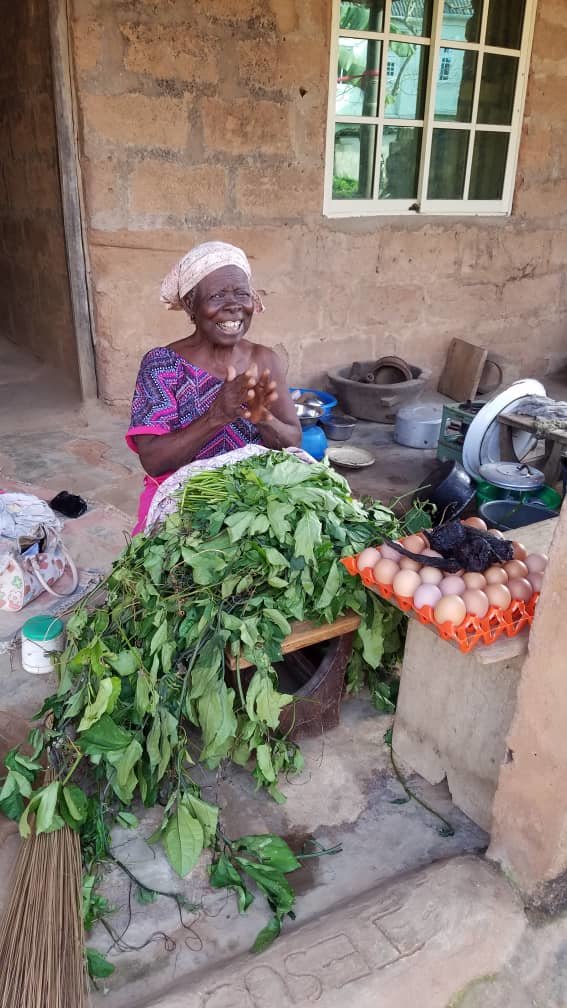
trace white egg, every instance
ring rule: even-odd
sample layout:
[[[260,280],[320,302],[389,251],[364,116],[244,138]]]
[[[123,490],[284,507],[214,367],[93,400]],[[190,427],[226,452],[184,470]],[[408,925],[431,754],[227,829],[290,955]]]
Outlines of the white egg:
[[[380,550],[381,556],[387,559],[396,561],[398,563],[402,555],[398,552],[392,547],[385,543],[380,546]]]
[[[453,595],[462,596],[466,588],[466,584],[463,578],[457,575],[446,575],[439,585],[442,595],[446,596]]]
[[[415,607],[419,610],[427,606],[434,608],[442,597],[440,589],[435,584],[426,584],[422,583],[415,592],[413,599]]]

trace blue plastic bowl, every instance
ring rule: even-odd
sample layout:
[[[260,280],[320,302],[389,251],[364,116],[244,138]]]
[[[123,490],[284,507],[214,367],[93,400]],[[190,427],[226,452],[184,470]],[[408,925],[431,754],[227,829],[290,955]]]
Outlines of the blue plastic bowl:
[[[289,389],[290,393],[298,392],[302,394],[305,393],[311,393],[323,403],[322,410],[322,416],[327,417],[337,405],[337,399],[328,393],[314,389],[292,387]]]

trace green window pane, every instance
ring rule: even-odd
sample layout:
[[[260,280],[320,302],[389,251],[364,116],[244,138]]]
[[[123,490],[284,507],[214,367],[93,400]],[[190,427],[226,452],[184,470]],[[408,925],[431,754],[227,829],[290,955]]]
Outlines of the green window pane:
[[[441,36],[443,40],[454,40],[478,43],[480,38],[480,31],[482,16],[483,0],[444,0]]]
[[[469,199],[478,200],[497,200],[502,198],[504,185],[509,142],[509,133],[483,132],[476,132],[473,155],[469,194]]]
[[[517,75],[519,62],[517,58],[486,53],[483,61],[477,122],[492,125],[509,125],[512,120]]]
[[[488,15],[486,38],[486,45],[502,48],[520,49],[523,31],[525,8],[525,0],[490,0]]]
[[[382,31],[384,22],[384,12],[385,0],[352,0],[352,2],[345,2],[341,0],[340,7],[340,28],[358,31]]]
[[[362,39],[340,38],[337,74],[336,99],[336,115],[360,115],[377,116],[378,106],[382,43],[374,40]]]
[[[468,50],[454,49],[445,47],[440,50],[439,68],[435,101],[435,120],[441,120],[459,122],[470,122],[472,117],[473,100],[477,61],[477,53]]]
[[[392,7],[390,23],[390,33],[413,36],[430,37],[431,31],[433,0],[392,0]]]
[[[376,136],[376,127],[371,125],[362,125],[337,123],[335,127],[335,138],[333,180],[333,199],[372,199],[374,175]]]
[[[379,187],[379,197],[383,199],[416,199],[418,182],[422,136],[422,127],[385,126],[383,130]]]
[[[388,51],[388,65],[389,69],[386,84],[386,92],[384,114],[386,118],[423,119],[424,113],[429,47],[406,43],[391,42]],[[393,66],[393,73],[389,72]]]
[[[438,199],[446,200],[463,198],[468,147],[470,134],[468,130],[460,130],[437,128],[433,130],[428,191],[428,198],[433,200]]]

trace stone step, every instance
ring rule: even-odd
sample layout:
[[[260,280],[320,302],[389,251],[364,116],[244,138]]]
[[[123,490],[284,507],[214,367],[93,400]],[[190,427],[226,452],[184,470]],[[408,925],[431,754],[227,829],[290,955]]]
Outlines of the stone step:
[[[433,865],[372,890],[365,896],[334,909],[315,921],[286,934],[261,956],[238,956],[219,969],[205,971],[178,983],[155,999],[136,1001],[138,1008],[295,1008],[313,1004],[320,1008],[344,1008],[346,1003],[356,1008],[445,1008],[474,980],[498,973],[509,960],[528,927],[522,906],[502,875],[489,863],[472,855]]]

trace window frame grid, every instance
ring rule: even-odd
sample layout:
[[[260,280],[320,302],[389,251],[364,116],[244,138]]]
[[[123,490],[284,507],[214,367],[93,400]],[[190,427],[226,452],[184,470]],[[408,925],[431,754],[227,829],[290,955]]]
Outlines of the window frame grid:
[[[521,49],[508,49],[485,44],[489,5],[484,2],[479,43],[442,38],[443,0],[435,0],[431,28],[431,37],[389,34],[386,29],[390,23],[392,0],[384,0],[384,30],[380,32],[340,29],[340,0],[333,0],[331,55],[329,73],[329,94],[326,143],[325,147],[324,216],[335,218],[366,216],[414,216],[418,213],[434,216],[506,216],[511,213],[535,21],[537,0],[526,0]],[[342,116],[336,114],[336,69],[341,38],[371,39],[382,43],[381,71],[378,116]],[[372,199],[333,199],[332,192],[335,145],[335,126],[340,123],[375,126],[377,131]],[[384,116],[387,79],[388,46],[390,42],[428,46],[429,50],[424,120],[396,119]],[[383,129],[386,125],[422,128],[422,138],[417,201],[412,203],[407,199],[378,199]],[[442,47],[477,52],[477,67],[471,121],[467,123],[434,119],[434,111]],[[459,200],[428,200],[427,195],[433,128],[465,130],[469,133],[464,193],[465,197]],[[485,53],[518,58],[518,69],[511,123],[507,125],[477,123],[483,61]],[[483,132],[504,132],[510,136],[502,198],[498,200],[471,200],[466,198],[470,182],[476,130]]]

